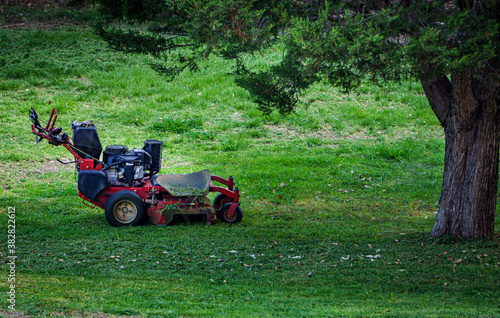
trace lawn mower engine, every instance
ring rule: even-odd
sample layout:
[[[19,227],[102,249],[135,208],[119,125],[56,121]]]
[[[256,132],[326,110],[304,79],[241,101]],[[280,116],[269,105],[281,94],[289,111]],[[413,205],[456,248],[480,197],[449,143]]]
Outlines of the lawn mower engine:
[[[138,182],[143,179],[146,175],[157,173],[161,168],[161,152],[162,142],[158,140],[153,140],[149,139],[144,142],[144,147],[141,149],[136,149],[128,150],[127,146],[119,145],[108,145],[103,153],[103,160],[109,168],[106,171],[109,185],[130,185],[134,181]],[[151,147],[159,149],[152,152]]]
[[[110,145],[103,151],[96,127],[92,121],[79,122],[75,120],[72,125],[73,133],[72,143],[69,136],[54,126],[58,114],[54,107],[45,128],[40,124],[37,113],[32,108],[29,115],[33,122],[32,131],[36,136],[37,143],[42,139],[47,139],[50,144],[57,146],[62,145],[74,156],[75,161],[65,163],[75,163],[78,174],[77,188],[79,197],[83,199],[83,203],[93,207],[97,206],[104,209],[106,218],[112,226],[120,226],[139,225],[144,218],[152,224],[166,225],[182,215],[182,220],[202,219],[208,224],[213,224],[219,219],[225,222],[232,223],[240,222],[242,217],[238,188],[234,188],[233,177],[226,179],[210,174],[208,169],[189,174],[178,174],[160,175],[162,156],[162,141],[151,139],[146,140],[142,149],[134,148],[129,150],[125,145]],[[212,203],[207,196],[209,192],[219,192]],[[224,186],[215,186],[212,181],[218,182]]]

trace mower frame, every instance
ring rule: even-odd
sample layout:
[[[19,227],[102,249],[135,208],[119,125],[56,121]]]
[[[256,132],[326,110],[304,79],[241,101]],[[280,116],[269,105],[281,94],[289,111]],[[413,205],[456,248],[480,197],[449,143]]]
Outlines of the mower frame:
[[[154,174],[147,176],[130,186],[122,185],[109,185],[101,190],[92,198],[82,192],[78,186],[78,195],[82,200],[83,204],[92,208],[98,207],[104,209],[109,223],[113,226],[138,225],[143,220],[137,220],[121,222],[114,220],[113,213],[116,213],[116,207],[109,207],[108,202],[113,195],[127,197],[123,202],[126,211],[128,206],[133,207],[134,196],[139,196],[142,206],[136,206],[136,214],[144,210],[142,218],[146,217],[150,224],[167,225],[172,221],[175,215],[183,215],[185,219],[191,215],[203,215],[207,225],[216,223],[218,219],[230,223],[238,223],[242,217],[240,205],[240,195],[238,187],[236,187],[232,176],[226,179],[216,175],[210,175],[209,192],[219,193],[212,204],[207,196],[199,197],[195,195],[189,196],[176,196],[172,195],[160,185],[154,184],[151,179]],[[64,164],[77,163],[79,173],[86,170],[105,171],[105,163],[96,158],[87,159],[88,155],[73,145],[68,134],[62,132],[62,128],[54,127],[58,116],[56,108],[53,108],[49,119],[45,126],[41,125],[33,107],[30,112],[30,117],[33,122],[31,132],[37,136],[36,142],[46,138],[50,144],[57,146],[61,145],[73,155],[75,161],[66,162],[58,161]],[[217,186],[214,182],[221,184]]]

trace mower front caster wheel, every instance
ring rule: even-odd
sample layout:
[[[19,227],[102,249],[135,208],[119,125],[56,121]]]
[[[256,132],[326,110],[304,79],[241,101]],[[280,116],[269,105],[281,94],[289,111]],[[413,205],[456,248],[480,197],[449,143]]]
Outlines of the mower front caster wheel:
[[[144,205],[140,196],[132,191],[123,190],[115,193],[107,200],[105,207],[105,215],[108,222],[112,227],[133,226],[139,225],[142,221],[144,216]]]
[[[224,222],[234,224],[232,223],[237,223],[241,222],[243,214],[240,206],[237,206],[231,218],[228,214],[232,203],[227,203],[222,206],[219,210],[219,212],[218,217]]]

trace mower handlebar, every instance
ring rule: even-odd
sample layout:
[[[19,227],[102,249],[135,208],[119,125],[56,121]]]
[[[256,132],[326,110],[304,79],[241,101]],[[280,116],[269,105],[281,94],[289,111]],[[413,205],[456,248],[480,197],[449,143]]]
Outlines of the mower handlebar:
[[[56,108],[53,108],[49,119],[44,128],[40,123],[39,117],[34,108],[29,111],[29,116],[32,121],[32,131],[36,136],[36,144],[42,139],[46,139],[52,144],[56,146],[63,143],[67,143],[70,137],[65,133],[61,134],[62,128],[60,127],[54,128],[55,123],[57,119],[57,113]]]

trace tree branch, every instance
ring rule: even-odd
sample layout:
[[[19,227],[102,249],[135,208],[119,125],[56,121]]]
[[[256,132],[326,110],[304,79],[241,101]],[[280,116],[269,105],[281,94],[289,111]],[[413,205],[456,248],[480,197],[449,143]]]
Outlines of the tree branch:
[[[444,126],[448,118],[451,113],[451,104],[453,96],[453,86],[452,84],[446,75],[440,75],[442,76],[433,79],[427,80],[420,79],[425,93],[431,107],[436,115],[442,126]]]

